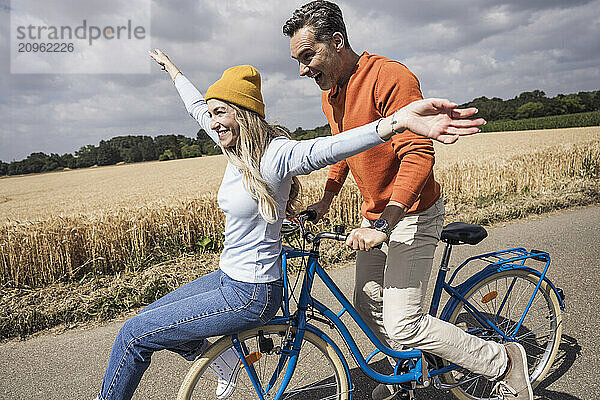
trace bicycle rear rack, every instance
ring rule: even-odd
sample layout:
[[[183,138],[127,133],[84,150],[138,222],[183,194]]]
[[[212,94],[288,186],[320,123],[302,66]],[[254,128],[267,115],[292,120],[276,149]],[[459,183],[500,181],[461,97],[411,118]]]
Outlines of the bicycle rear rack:
[[[474,261],[480,261],[486,264],[485,268],[496,268],[500,271],[526,266],[525,264],[526,260],[533,260],[545,263],[542,274],[542,280],[545,275],[550,263],[550,257],[548,253],[544,251],[536,250],[527,251],[524,247],[520,247],[492,252],[470,257],[457,267],[447,283],[450,285],[453,281],[459,271],[468,264]]]

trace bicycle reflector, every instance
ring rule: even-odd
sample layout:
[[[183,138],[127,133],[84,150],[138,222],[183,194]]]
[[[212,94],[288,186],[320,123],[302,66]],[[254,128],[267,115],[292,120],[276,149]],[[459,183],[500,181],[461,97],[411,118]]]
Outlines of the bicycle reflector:
[[[493,300],[498,296],[498,292],[496,291],[491,291],[482,298],[481,302],[485,304]]]
[[[246,356],[245,359],[248,365],[251,365],[258,361],[262,356],[262,353],[260,352],[253,352]],[[242,368],[244,368],[244,366],[242,363]]]

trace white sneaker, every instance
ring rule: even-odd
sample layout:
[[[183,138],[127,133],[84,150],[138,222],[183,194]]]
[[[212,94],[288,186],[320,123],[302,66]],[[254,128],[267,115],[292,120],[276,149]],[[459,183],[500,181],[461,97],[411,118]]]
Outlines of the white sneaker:
[[[237,352],[234,348],[230,348],[223,353],[210,365],[215,375],[218,379],[218,385],[216,391],[216,397],[219,399],[226,399],[230,397],[235,389],[241,366],[240,358]]]
[[[509,370],[495,385],[493,391],[497,395],[503,400],[533,400],[533,391],[529,379],[527,359],[526,353],[524,348],[521,344],[514,342],[509,342],[504,345],[506,349],[510,362]]]

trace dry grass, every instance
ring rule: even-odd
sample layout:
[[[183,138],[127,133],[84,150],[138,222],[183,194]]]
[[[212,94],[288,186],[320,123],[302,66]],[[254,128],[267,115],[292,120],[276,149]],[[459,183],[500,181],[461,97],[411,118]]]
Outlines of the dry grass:
[[[182,253],[191,252],[203,247],[209,247],[213,243],[203,244],[202,239],[211,238],[219,246],[220,234],[223,230],[223,221],[214,196],[203,195],[199,198],[186,201],[162,201],[135,208],[120,209],[102,214],[53,217],[44,220],[8,223],[0,227],[0,283],[16,287],[24,285],[35,287],[58,281],[74,281],[89,273],[101,275],[147,266]]]
[[[218,266],[218,257],[215,253],[183,257],[168,263],[155,265],[144,270],[101,276],[86,276],[75,282],[64,282],[54,283],[38,289],[20,288],[4,288],[0,300],[0,340],[16,337],[24,337],[41,330],[61,325],[66,328],[73,327],[81,323],[93,321],[106,321],[132,309],[149,304],[180,286],[213,270]]]

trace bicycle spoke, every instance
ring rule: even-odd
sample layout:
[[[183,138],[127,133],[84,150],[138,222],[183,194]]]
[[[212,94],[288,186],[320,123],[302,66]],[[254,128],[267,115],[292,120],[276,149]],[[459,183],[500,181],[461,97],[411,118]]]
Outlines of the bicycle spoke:
[[[325,384],[317,386],[310,385],[306,387],[297,389],[293,389],[286,392],[286,395],[291,396],[287,398],[291,398],[293,397],[297,394],[312,390],[319,388],[323,388],[334,387],[337,385],[335,383],[331,383],[329,384]],[[338,395],[334,395],[334,397],[336,396]]]
[[[553,318],[553,319],[540,326],[536,328],[531,330],[525,334],[524,334],[520,336],[516,336],[515,339],[518,340],[529,336],[533,334],[540,329],[553,323],[556,319],[557,318]],[[549,329],[548,331],[550,332],[553,331]]]

